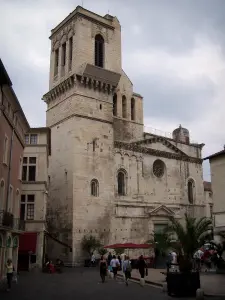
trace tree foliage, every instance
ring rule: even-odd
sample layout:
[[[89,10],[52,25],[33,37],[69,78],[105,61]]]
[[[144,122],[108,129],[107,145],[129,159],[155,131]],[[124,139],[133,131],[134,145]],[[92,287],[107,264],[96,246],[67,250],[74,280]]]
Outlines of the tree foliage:
[[[95,250],[100,248],[102,246],[99,240],[95,237],[91,235],[89,236],[84,236],[82,240],[82,250],[83,250],[89,254],[91,257],[91,255]]]
[[[152,235],[151,236],[150,240],[147,241],[147,243],[149,243],[154,244],[155,252],[156,252],[161,255],[165,254],[166,251],[170,248],[171,248],[171,240],[169,234],[166,232],[161,232],[159,233],[155,233]]]
[[[178,241],[176,247],[179,253],[188,259],[192,259],[194,254],[199,248],[203,246],[206,240],[211,236],[212,228],[212,220],[205,217],[199,219],[193,218],[185,214],[184,227],[178,220],[173,217],[170,218],[170,223],[166,231],[167,235],[168,233],[169,238],[174,239],[174,235],[175,233]]]
[[[116,255],[120,255],[124,253],[125,249],[121,248],[118,248],[114,249],[114,250],[116,254]]]
[[[98,253],[101,255],[104,255],[108,252],[105,248],[101,247],[98,249]]]

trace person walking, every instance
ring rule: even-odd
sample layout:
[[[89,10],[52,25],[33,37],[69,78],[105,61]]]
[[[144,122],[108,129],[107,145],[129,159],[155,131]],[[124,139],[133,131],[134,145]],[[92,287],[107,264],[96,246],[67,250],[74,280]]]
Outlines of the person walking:
[[[13,277],[13,273],[14,269],[13,264],[11,259],[8,259],[6,265],[7,281],[7,291],[10,291],[11,290],[11,286]]]
[[[145,261],[143,256],[142,254],[139,258],[138,265],[139,272],[142,279],[144,279],[145,275],[145,271],[147,268],[146,262]]]
[[[125,258],[123,262],[123,272],[125,276],[125,283],[128,287],[128,279],[131,279],[131,273],[132,271],[131,262],[129,258],[129,256],[125,256]]]
[[[111,252],[109,252],[107,260],[108,261],[108,265],[109,267],[112,259],[112,255]]]
[[[120,265],[119,261],[114,254],[110,264],[113,270],[114,277],[115,281],[117,277],[117,272]]]
[[[103,283],[105,282],[105,278],[107,274],[107,262],[103,255],[102,255],[99,263],[100,271],[100,276],[102,280],[102,284]]]

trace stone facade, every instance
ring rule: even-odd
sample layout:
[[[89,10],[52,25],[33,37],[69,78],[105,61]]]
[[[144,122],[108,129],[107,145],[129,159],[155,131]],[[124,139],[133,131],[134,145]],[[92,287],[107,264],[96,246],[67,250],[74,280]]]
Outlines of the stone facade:
[[[213,213],[215,230],[213,231],[216,233],[220,231],[225,231],[225,201],[224,203],[225,187],[224,183],[225,181],[225,149],[208,157],[204,159],[207,160],[209,159],[211,172],[211,179],[213,195]]]
[[[24,230],[23,222],[21,222],[19,217],[20,209],[19,205],[22,186],[21,177],[21,172],[23,152],[25,143],[24,138],[24,133],[29,130],[29,125],[23,112],[18,100],[12,87],[12,83],[7,73],[1,60],[0,61],[0,280],[5,274],[5,263],[8,258],[12,258],[15,269],[17,268],[19,236]]]
[[[31,128],[25,137],[26,145],[24,150],[22,180],[23,180],[21,202],[21,217],[25,222],[25,230],[26,232],[22,242],[25,241],[25,237],[27,237],[27,245],[29,245],[30,233],[36,234],[36,252],[31,254],[36,256],[36,262],[32,263],[33,260],[30,260],[29,268],[33,268],[35,266],[41,267],[44,253],[44,239],[46,227],[46,216],[48,192],[48,158],[51,153],[50,146],[50,130],[47,128]],[[29,166],[33,167],[33,170],[29,170]],[[29,249],[26,249],[28,255]],[[22,248],[22,252],[26,251]]]
[[[172,139],[145,133],[143,129],[143,97],[133,91],[133,84],[122,69],[121,60],[121,29],[118,19],[109,15],[102,17],[79,7],[73,12],[52,31],[51,42],[50,84],[48,93],[42,97],[47,104],[47,126],[51,128],[51,136],[52,152],[49,162],[50,187],[49,192],[49,214],[52,221],[51,228],[64,242],[72,245],[72,255],[66,258],[76,263],[82,258],[81,241],[84,235],[91,234],[100,238],[103,244],[119,242],[146,242],[152,233],[168,223],[168,216],[174,216],[181,219],[185,212],[197,217],[204,216],[206,212],[203,181],[201,150],[204,144],[191,144],[188,131],[181,127],[177,128]]]

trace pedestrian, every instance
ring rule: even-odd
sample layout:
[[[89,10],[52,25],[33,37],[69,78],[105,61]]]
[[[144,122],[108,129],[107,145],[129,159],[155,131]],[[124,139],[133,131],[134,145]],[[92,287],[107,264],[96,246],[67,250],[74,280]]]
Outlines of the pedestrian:
[[[131,262],[129,258],[129,256],[125,256],[125,258],[123,264],[123,270],[125,277],[125,283],[128,287],[128,279],[131,279],[131,275],[132,269]]]
[[[107,274],[107,262],[103,255],[102,255],[99,263],[100,271],[100,276],[102,280],[102,284],[103,283],[105,282],[105,278]]]
[[[91,265],[94,266],[95,266],[95,257],[94,253],[92,253],[91,260]]]
[[[109,267],[112,259],[112,255],[111,252],[109,252],[107,260],[108,261],[108,265]]]
[[[141,278],[144,278],[145,276],[145,274],[147,267],[146,263],[142,254],[139,258],[138,263],[138,267]]]
[[[117,257],[119,261],[120,266],[119,267],[118,269],[121,270],[121,265],[122,267],[121,261],[121,257],[118,255]]]
[[[118,269],[120,266],[119,260],[117,259],[115,255],[114,254],[110,264],[113,270],[114,278],[116,281],[117,273]]]
[[[10,291],[11,290],[11,286],[13,277],[13,273],[14,269],[13,264],[11,259],[8,259],[6,265],[7,281],[7,291]]]

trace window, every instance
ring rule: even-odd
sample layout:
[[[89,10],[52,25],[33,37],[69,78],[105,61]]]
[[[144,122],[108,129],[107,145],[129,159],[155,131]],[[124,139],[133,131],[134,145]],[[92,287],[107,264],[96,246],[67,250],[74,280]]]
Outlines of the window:
[[[95,65],[99,67],[103,68],[104,62],[104,41],[103,37],[99,34],[97,36],[96,34],[95,41]]]
[[[62,63],[61,61],[62,66],[65,66],[66,62],[66,44],[65,42],[62,46]]]
[[[34,209],[35,195],[21,195],[20,213],[20,219],[23,220],[34,220]]]
[[[22,176],[22,172],[23,162],[22,157],[20,157],[19,164],[19,171],[18,178],[20,181]]]
[[[54,72],[55,77],[58,73],[59,58],[59,50],[58,48],[55,52],[55,59]]]
[[[8,206],[8,211],[11,212],[12,212],[13,208],[13,188],[10,184],[9,191]]]
[[[194,184],[193,180],[189,180],[188,183],[188,200],[190,204],[193,204],[194,200]]]
[[[133,120],[134,122],[135,118],[135,99],[133,98],[131,98],[131,120]]]
[[[23,181],[35,181],[36,179],[36,157],[24,157],[23,160],[22,178]]]
[[[18,189],[17,188],[16,195],[15,199],[13,203],[13,207],[12,211],[14,216],[17,218],[18,218],[19,210],[20,197],[20,193]]]
[[[72,36],[69,40],[69,70],[71,70],[72,66],[73,51],[73,38]]]
[[[97,180],[95,179],[94,178],[91,182],[91,195],[97,197],[98,197],[99,193],[99,185]]]
[[[31,145],[37,144],[38,136],[37,134],[26,134],[25,137],[25,143],[28,144],[33,144]]]
[[[8,138],[9,137],[5,136],[4,141],[4,146],[3,159],[3,163],[7,164],[8,162],[8,150],[9,152],[8,145]]]
[[[114,94],[113,99],[113,116],[117,116],[117,94]]]
[[[122,99],[122,117],[125,118],[127,117],[127,101],[125,96],[123,96]]]
[[[1,180],[0,185],[0,209],[4,209],[5,205],[4,206],[5,202],[5,197],[4,199],[5,191],[5,187],[4,180]]]
[[[124,196],[125,194],[126,196],[126,174],[125,172],[121,170],[121,171],[118,172],[117,179],[118,191],[118,195]]]
[[[25,143],[28,144],[29,144],[30,138],[29,134],[26,134],[25,137]]]
[[[37,144],[37,134],[31,134],[30,137],[30,144]]]

